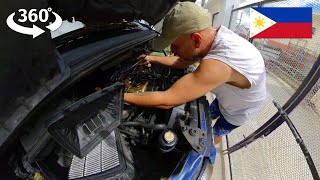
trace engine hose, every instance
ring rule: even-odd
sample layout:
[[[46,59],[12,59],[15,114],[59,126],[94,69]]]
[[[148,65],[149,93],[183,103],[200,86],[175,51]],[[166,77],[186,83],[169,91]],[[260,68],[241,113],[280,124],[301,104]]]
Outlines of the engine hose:
[[[137,134],[135,134],[124,129],[119,128],[119,131],[122,133],[129,135],[133,137],[137,138],[140,136]]]
[[[133,121],[134,122],[125,122],[120,125],[123,126],[140,126],[146,128],[157,130],[165,130],[167,129],[167,125],[163,124],[159,124],[151,125],[146,123]]]

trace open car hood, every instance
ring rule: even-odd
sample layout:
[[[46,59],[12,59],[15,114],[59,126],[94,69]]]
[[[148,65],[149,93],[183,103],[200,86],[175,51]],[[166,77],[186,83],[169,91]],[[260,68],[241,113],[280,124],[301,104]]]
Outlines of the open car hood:
[[[130,21],[139,19],[140,20],[142,19],[153,25],[160,21],[166,14],[170,9],[178,0],[54,0],[50,4],[57,13],[64,19],[68,19],[74,17],[85,23],[100,23],[117,22],[125,20]]]
[[[36,0],[31,0],[27,2],[22,0],[2,1],[0,8],[0,22],[1,28],[0,38],[4,43],[0,44],[1,53],[0,58],[0,107],[2,110],[0,114],[0,150],[11,135],[20,127],[24,124],[24,120],[30,115],[42,101],[59,86],[70,78],[70,68],[60,56],[51,37],[48,29],[43,27],[49,24],[37,22],[33,23],[27,21],[23,26],[31,28],[33,24],[47,31],[40,36],[36,38],[15,32],[6,25],[6,20],[9,15],[16,11],[15,22],[18,22],[18,9],[44,9],[50,7],[65,20],[74,17],[90,27],[90,24],[102,23],[107,26],[109,24],[126,21],[128,22],[142,19],[153,25],[160,21],[178,0],[78,0],[46,0],[42,1]],[[145,42],[157,35],[152,32],[148,32],[143,41],[139,40],[136,44]],[[67,36],[64,40],[65,42],[75,37]],[[85,32],[90,28],[87,28],[82,30]],[[132,39],[125,42],[131,43]],[[119,44],[113,45],[120,48]],[[122,51],[119,48],[116,52]],[[108,33],[112,37],[112,32]],[[136,36],[135,39],[140,39]]]

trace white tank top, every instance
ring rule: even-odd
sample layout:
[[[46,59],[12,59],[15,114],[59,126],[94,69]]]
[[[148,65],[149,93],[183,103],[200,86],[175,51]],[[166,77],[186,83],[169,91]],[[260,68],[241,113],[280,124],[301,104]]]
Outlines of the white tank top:
[[[219,109],[226,120],[231,124],[238,126],[243,125],[248,119],[253,119],[255,114],[258,112],[265,101],[266,97],[266,78],[264,61],[259,51],[249,42],[223,26],[220,26],[210,50],[208,54],[202,60],[208,60],[212,59],[221,61],[240,73],[248,79],[252,86],[248,89],[242,89],[228,84],[224,84],[210,91],[215,94],[219,102]]]

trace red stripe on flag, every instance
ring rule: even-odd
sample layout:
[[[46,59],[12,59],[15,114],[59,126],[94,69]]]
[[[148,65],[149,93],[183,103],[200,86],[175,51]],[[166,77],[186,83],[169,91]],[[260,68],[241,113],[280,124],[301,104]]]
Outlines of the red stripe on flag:
[[[276,24],[270,27],[254,36],[252,37],[255,38],[312,38],[312,23],[276,23]]]

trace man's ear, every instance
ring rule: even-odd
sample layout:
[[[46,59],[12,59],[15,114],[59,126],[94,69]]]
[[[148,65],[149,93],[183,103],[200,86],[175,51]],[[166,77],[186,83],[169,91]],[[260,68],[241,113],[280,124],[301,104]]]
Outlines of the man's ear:
[[[191,38],[194,43],[195,48],[199,48],[202,42],[202,37],[200,33],[196,32],[191,34]]]

